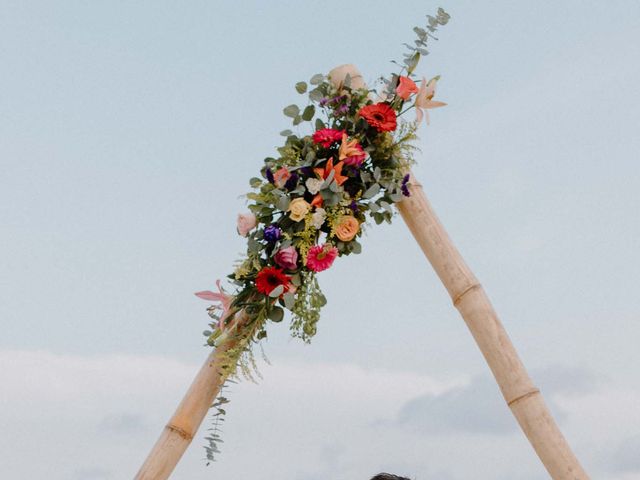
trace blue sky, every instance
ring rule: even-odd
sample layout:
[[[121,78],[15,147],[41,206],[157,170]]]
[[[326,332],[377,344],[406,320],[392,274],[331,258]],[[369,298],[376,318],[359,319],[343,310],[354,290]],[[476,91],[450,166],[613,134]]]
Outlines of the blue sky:
[[[388,72],[424,16],[442,5],[452,16],[418,73],[442,76],[438,96],[450,105],[433,113],[430,127],[422,129],[417,174],[447,229],[491,297],[526,365],[549,399],[565,433],[594,478],[628,480],[640,475],[635,453],[640,449],[639,321],[640,147],[639,45],[640,3],[629,0],[608,2],[402,2],[402,9],[387,2],[60,2],[0,2],[0,340],[1,422],[12,434],[0,441],[0,470],[18,478],[109,480],[131,478],[207,352],[200,335],[207,321],[203,302],[193,296],[227,274],[245,246],[234,227],[250,179],[281,140],[277,132],[289,126],[281,108],[299,99],[292,85],[342,63],[356,63],[369,81]],[[362,479],[384,468],[418,479],[538,479],[546,476],[503,405],[480,354],[441,285],[398,217],[394,225],[369,229],[362,256],[345,258],[319,278],[329,300],[316,337],[310,347],[289,339],[286,325],[273,325],[261,384],[234,386],[223,455],[216,465],[205,469],[198,438],[173,477],[194,479],[233,475],[238,480],[279,477],[285,480]],[[37,437],[49,446],[37,454],[32,446]]]

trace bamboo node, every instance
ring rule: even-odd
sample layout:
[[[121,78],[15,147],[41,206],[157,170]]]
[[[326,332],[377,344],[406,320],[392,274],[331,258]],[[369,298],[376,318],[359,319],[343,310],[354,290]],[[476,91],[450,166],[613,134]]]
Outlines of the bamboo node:
[[[185,430],[172,424],[168,424],[167,423],[166,428],[175,432],[183,438],[188,441],[190,441],[193,439],[193,435]]]
[[[530,391],[523,394],[515,398],[508,402],[507,403],[509,407],[520,401],[530,397],[537,394],[540,394],[540,390],[537,388],[535,388]]]
[[[475,289],[481,288],[481,284],[479,283],[474,283],[465,289],[453,299],[453,304],[456,308],[458,304],[466,294]]]

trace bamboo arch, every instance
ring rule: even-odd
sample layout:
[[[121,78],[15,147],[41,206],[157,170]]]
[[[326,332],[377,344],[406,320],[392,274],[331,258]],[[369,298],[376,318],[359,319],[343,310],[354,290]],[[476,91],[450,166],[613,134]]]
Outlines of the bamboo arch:
[[[411,196],[398,203],[400,214],[449,294],[455,307],[461,314],[492,372],[507,404],[552,479],[557,480],[590,480],[552,417],[539,389],[534,385],[483,288],[465,262],[433,210],[419,182],[411,175],[409,186]],[[233,346],[227,341],[210,354],[136,476],[135,480],[163,480],[168,478],[193,438],[225,380],[222,364],[223,353]],[[354,88],[365,86],[360,73],[354,65],[343,65],[332,70],[329,75],[333,82],[339,83],[349,74]],[[245,314],[241,311],[237,320],[242,323]]]

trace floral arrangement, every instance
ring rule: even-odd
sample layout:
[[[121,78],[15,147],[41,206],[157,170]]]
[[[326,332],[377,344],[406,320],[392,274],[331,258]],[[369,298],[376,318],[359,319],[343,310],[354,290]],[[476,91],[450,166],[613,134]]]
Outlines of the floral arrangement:
[[[327,303],[318,283],[318,274],[330,268],[339,257],[361,253],[360,238],[368,225],[391,221],[394,213],[392,206],[410,194],[408,187],[417,128],[424,118],[428,122],[428,110],[444,106],[443,102],[433,100],[439,77],[418,79],[414,72],[421,57],[428,54],[427,43],[439,26],[447,24],[449,16],[442,8],[433,16],[427,16],[428,22],[424,28],[415,27],[416,39],[401,63],[394,62],[401,70],[368,89],[360,78],[333,79],[321,74],[314,75],[309,81],[295,84],[296,92],[309,98],[307,106],[289,105],[283,111],[298,131],[285,130],[280,134],[286,138],[277,156],[265,158],[260,174],[249,181],[254,191],[247,194],[249,212],[238,215],[237,232],[248,240],[246,257],[241,259],[228,277],[236,289],[233,294],[227,293],[217,281],[218,292],[206,291],[195,293],[199,297],[215,303],[207,309],[212,319],[211,329],[204,332],[209,345],[214,346],[233,340],[226,350],[228,375],[235,373],[237,366],[250,377],[254,363],[251,346],[267,336],[268,322],[282,322],[287,309],[291,314],[291,334],[307,342],[316,334],[321,308]],[[206,455],[210,460],[217,451],[215,444],[219,438],[214,429]],[[410,110],[415,110],[415,118],[404,120]],[[310,126],[305,134],[299,132],[305,123]]]

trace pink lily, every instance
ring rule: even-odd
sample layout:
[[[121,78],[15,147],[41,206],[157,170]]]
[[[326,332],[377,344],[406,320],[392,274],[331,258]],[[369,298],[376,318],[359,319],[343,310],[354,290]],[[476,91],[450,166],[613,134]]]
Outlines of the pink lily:
[[[429,118],[428,109],[439,108],[447,105],[446,103],[438,101],[432,101],[435,94],[435,90],[438,77],[433,78],[428,83],[423,76],[420,88],[415,98],[416,116],[417,123],[420,124],[424,116],[428,125],[429,123]]]
[[[221,281],[217,279],[216,284],[220,293],[210,291],[206,291],[196,292],[195,295],[200,298],[209,301],[214,302],[218,302],[221,304],[217,307],[223,310],[219,321],[218,327],[220,330],[224,330],[224,321],[229,313],[233,297],[225,293],[221,286]]]

